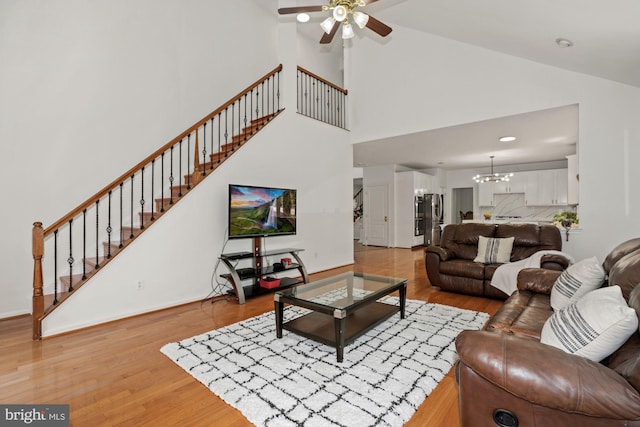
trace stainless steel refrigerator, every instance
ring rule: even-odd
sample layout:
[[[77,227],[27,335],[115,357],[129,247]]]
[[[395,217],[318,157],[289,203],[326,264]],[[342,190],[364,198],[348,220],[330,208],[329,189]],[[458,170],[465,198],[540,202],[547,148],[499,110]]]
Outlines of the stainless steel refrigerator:
[[[424,235],[424,246],[435,245],[440,245],[441,226],[443,219],[443,196],[438,194],[426,194],[422,196],[416,196],[415,221],[415,236]]]

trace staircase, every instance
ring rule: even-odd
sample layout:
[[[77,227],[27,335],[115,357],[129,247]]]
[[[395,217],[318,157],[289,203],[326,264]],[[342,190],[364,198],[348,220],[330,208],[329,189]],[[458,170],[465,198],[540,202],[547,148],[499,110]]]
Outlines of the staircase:
[[[32,234],[32,249],[34,261],[33,290],[33,340],[42,339],[42,321],[113,259],[204,179],[213,172],[283,110],[279,104],[279,81],[282,65],[280,65],[119,177],[79,206],[45,229],[41,222],[34,223]],[[42,263],[46,252],[47,264]]]

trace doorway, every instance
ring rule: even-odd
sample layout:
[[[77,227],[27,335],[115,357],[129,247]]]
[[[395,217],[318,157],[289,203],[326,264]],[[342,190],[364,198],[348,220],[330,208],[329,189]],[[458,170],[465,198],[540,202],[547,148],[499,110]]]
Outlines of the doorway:
[[[466,219],[473,219],[473,187],[468,187],[464,188],[452,188],[452,199],[451,206],[452,210],[451,215],[452,223],[461,223],[462,221],[461,213],[466,213],[471,212],[472,217],[470,218],[466,217]]]

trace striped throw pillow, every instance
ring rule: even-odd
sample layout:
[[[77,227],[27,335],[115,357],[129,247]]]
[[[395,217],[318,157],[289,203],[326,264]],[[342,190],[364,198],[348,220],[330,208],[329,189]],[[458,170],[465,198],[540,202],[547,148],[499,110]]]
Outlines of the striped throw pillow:
[[[580,261],[568,267],[558,278],[552,288],[550,296],[550,304],[554,310],[559,310],[577,301],[582,297],[591,291],[601,287],[605,279],[605,272],[595,256]]]
[[[510,262],[511,253],[513,247],[514,237],[504,238],[488,238],[483,236],[479,236],[478,248],[478,252],[474,261],[485,264],[506,263]]]
[[[638,329],[638,318],[634,309],[629,307],[622,295],[622,291],[619,286],[612,286],[593,290],[576,302],[554,313],[545,323],[542,329],[540,342],[563,350],[568,353],[574,354],[598,362],[614,352],[632,336]]]

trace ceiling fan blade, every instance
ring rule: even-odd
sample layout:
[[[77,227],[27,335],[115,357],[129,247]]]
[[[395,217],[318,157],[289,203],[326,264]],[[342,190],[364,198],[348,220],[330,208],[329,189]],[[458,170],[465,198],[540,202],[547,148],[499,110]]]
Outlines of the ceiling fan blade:
[[[367,23],[366,27],[377,33],[383,37],[386,36],[392,32],[392,28],[371,16],[370,15]]]
[[[338,21],[336,21],[333,26],[330,33],[328,35],[325,31],[320,41],[321,44],[326,44],[331,43],[331,42],[335,35],[341,23]]]
[[[279,14],[287,14],[307,12],[316,12],[321,11],[323,10],[323,6],[319,5],[320,6],[307,6],[291,7],[279,8],[278,11]]]

